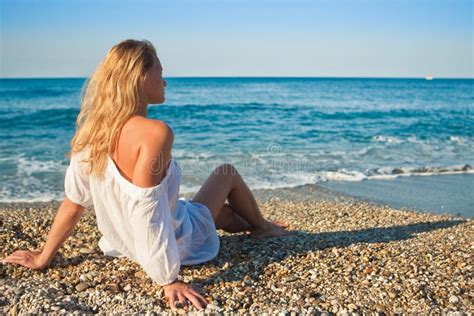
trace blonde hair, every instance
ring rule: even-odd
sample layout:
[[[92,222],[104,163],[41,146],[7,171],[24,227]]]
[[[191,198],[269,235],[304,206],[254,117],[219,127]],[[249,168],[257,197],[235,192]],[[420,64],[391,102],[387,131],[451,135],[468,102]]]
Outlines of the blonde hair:
[[[114,46],[109,50],[105,58],[85,84],[82,91],[81,108],[76,122],[77,130],[71,142],[71,150],[68,155],[70,159],[74,154],[87,148],[87,154],[84,160],[88,165],[88,173],[103,179],[108,156],[113,154],[116,148],[119,132],[125,122],[137,112],[139,104],[140,88],[142,81],[148,70],[152,67],[156,57],[156,51],[154,47],[149,41],[125,40]]]

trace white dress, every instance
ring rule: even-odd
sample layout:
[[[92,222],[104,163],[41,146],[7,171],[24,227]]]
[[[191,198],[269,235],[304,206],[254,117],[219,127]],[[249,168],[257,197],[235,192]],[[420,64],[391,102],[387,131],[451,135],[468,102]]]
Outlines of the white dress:
[[[220,242],[210,210],[205,205],[182,198],[178,198],[181,175],[181,168],[173,157],[160,184],[149,188],[141,188],[126,180],[120,173],[113,160],[109,157],[103,180],[85,174],[86,166],[82,161],[83,154],[79,153],[72,156],[65,178],[65,194],[72,201],[85,207],[94,206],[98,227],[102,235],[98,245],[106,255],[117,257],[125,256],[140,264],[149,276],[160,285],[169,284],[177,278],[181,265],[192,265],[208,261],[214,258],[219,250]]]

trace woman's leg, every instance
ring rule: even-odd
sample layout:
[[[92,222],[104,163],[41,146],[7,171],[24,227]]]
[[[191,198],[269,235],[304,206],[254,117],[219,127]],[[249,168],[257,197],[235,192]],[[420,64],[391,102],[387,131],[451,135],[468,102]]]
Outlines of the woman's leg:
[[[228,200],[230,208],[239,216],[231,216],[227,209],[227,214],[221,215],[224,217],[230,217],[236,222],[232,228],[236,229],[240,225],[244,226],[242,219],[246,221],[251,227],[254,237],[267,236],[278,236],[286,233],[281,227],[288,227],[287,223],[278,225],[265,220],[258,207],[255,198],[242,178],[235,168],[229,164],[223,164],[215,169],[208,178],[195,196],[192,201],[201,203],[207,206],[210,210],[215,222],[219,221],[219,227],[224,219],[218,217],[225,207],[226,200]],[[231,225],[227,222],[225,226]]]
[[[211,211],[214,221],[217,221],[220,213],[223,209],[226,201],[229,199],[229,204],[233,211],[235,212],[248,222],[253,227],[260,227],[264,225],[265,221],[254,201],[253,196],[250,196],[245,188],[242,188],[243,182],[240,175],[232,165],[228,164],[223,164],[216,168],[207,179],[195,196],[193,197],[192,201],[201,203],[207,206]]]
[[[251,231],[253,228],[249,223],[232,210],[229,204],[226,203],[223,208],[219,214],[217,219],[215,222],[217,229],[221,229],[227,232],[231,233],[235,233],[247,231]]]

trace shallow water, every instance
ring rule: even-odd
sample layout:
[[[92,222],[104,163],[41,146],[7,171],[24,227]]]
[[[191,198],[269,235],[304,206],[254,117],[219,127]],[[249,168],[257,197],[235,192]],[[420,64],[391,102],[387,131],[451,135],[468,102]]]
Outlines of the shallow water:
[[[391,180],[368,180],[359,182],[330,181],[320,184],[325,188],[338,192],[362,199],[389,205],[393,207],[411,209],[421,211],[425,211],[437,214],[450,214],[468,218],[474,218],[474,201],[473,197],[474,187],[474,175],[470,174],[457,174],[455,175],[421,176],[401,177]]]

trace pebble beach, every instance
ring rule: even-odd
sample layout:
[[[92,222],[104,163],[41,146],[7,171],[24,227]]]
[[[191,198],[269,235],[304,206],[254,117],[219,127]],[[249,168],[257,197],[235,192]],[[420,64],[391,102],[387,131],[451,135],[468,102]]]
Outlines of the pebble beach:
[[[278,314],[283,315],[306,314],[339,314],[376,312],[382,314],[436,314],[453,312],[474,313],[474,284],[473,279],[474,227],[472,219],[457,218],[450,215],[435,215],[404,210],[352,200],[331,201],[322,199],[311,201],[295,201],[273,198],[263,201],[259,199],[261,211],[269,219],[286,221],[290,224],[288,236],[255,240],[244,234],[231,234],[219,231],[221,246],[219,253],[212,261],[199,265],[182,267],[180,279],[191,284],[205,296],[209,303],[205,310],[197,311],[193,306],[187,311],[181,308],[171,312],[163,296],[162,288],[147,277],[139,265],[125,258],[104,257],[97,244],[101,235],[96,226],[93,210],[87,210],[74,231],[55,257],[50,267],[42,271],[33,271],[16,265],[0,264],[0,313],[12,315],[30,313],[91,313],[195,314]],[[60,202],[40,202],[36,203],[0,203],[0,239],[3,257],[15,250],[42,247]]]

